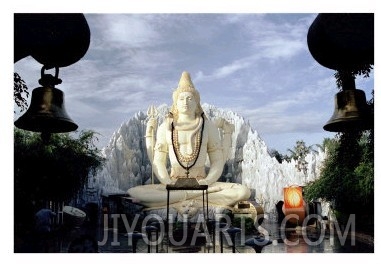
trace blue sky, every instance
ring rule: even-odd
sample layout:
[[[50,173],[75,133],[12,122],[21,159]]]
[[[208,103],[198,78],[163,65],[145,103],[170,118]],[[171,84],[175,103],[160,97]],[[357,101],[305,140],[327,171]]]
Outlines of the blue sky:
[[[171,94],[184,70],[190,72],[194,85],[200,92],[202,102],[221,108],[230,109],[244,117],[259,134],[270,149],[275,149],[282,153],[286,153],[288,148],[293,148],[297,140],[304,140],[308,145],[321,144],[324,137],[334,137],[333,133],[324,131],[322,127],[332,115],[334,107],[334,95],[338,92],[332,70],[319,65],[313,58],[308,49],[306,32],[318,13],[181,13],[115,14],[85,13],[91,32],[91,43],[86,55],[79,61],[71,65],[60,69],[60,77],[64,82],[56,87],[64,91],[67,111],[70,116],[79,126],[79,130],[90,129],[100,133],[98,147],[105,146],[114,131],[138,111],[146,112],[148,105],[171,104]],[[42,65],[28,56],[14,64],[14,71],[20,74],[30,89],[39,87],[38,81]],[[372,74],[370,78],[364,79],[358,76],[356,83],[357,88],[365,91],[368,100],[374,87]],[[15,117],[19,116],[21,112],[16,112]]]

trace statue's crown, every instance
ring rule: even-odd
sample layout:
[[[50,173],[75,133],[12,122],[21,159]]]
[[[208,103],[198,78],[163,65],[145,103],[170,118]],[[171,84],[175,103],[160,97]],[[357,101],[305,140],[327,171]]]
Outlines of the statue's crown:
[[[193,92],[193,93],[197,91],[194,86],[191,79],[190,75],[188,72],[184,71],[182,74],[179,82],[176,91],[181,92]]]
[[[201,106],[200,101],[200,95],[198,91],[195,88],[191,80],[190,74],[188,72],[184,71],[182,74],[177,88],[173,91],[172,96],[173,104],[171,108],[171,112],[175,117],[177,113],[176,103],[178,99],[179,94],[184,92],[188,92],[192,93],[195,98],[196,103],[197,101],[196,115],[200,116],[204,113]]]

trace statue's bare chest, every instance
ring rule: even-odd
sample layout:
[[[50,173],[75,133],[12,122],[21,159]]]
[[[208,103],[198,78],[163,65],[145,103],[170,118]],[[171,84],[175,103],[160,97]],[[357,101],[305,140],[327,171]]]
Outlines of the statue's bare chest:
[[[187,131],[177,131],[178,141],[180,145],[185,146],[189,145],[191,141],[193,141],[195,138],[194,134],[193,134]]]

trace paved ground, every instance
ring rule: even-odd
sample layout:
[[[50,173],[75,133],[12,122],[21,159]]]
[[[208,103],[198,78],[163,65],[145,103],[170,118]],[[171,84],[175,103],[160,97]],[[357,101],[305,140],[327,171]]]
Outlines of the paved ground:
[[[208,240],[202,232],[193,232],[186,237],[175,233],[168,238],[164,235],[159,237],[160,241],[158,245],[148,246],[148,239],[139,238],[135,247],[132,242],[132,234],[139,237],[140,233],[132,233],[128,234],[118,231],[113,228],[93,227],[87,227],[86,225],[79,228],[74,228],[66,231],[52,244],[58,252],[69,252],[71,245],[82,236],[86,236],[90,238],[95,237],[97,244],[97,250],[101,253],[147,253],[149,248],[150,253],[221,253],[221,241],[219,233],[216,235],[214,243],[212,237]],[[280,228],[278,224],[269,222],[265,220],[262,225],[262,234],[273,243],[263,247],[262,253],[368,253],[374,253],[374,240],[372,236],[359,233],[343,232],[337,232],[331,233],[327,231],[310,226],[304,229],[298,228]],[[257,253],[251,246],[245,245],[245,242],[255,236],[252,234],[244,234],[238,233],[235,237],[235,247],[231,239],[228,235],[222,234],[222,249],[223,253],[232,253],[234,249],[236,253]],[[82,252],[84,246],[91,247],[89,241],[83,240],[78,243],[78,251]],[[150,240],[155,241],[155,234],[153,234]],[[168,239],[172,240],[172,245],[168,245]]]

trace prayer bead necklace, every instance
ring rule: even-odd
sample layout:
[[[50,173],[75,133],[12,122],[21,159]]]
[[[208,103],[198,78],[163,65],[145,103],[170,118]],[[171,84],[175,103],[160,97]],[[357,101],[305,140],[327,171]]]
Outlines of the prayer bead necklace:
[[[172,133],[171,131],[172,142],[174,153],[178,162],[182,168],[184,168],[189,174],[189,169],[193,167],[198,159],[201,148],[203,132],[204,128],[204,120],[203,115],[201,115],[202,123],[201,131],[198,131],[195,137],[195,141],[194,148],[192,152],[189,156],[187,155],[183,155],[180,150],[180,147],[178,139],[178,132],[175,128],[173,122],[172,123]],[[187,164],[187,166],[183,166],[182,162],[188,163]],[[193,161],[193,162],[190,166],[189,163]]]

